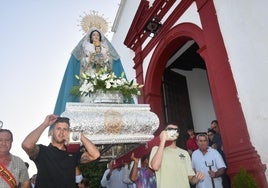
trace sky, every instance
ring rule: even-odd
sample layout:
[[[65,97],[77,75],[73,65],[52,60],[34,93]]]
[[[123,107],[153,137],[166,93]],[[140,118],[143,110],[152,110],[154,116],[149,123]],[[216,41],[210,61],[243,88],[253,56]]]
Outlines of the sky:
[[[54,108],[62,79],[71,53],[74,48],[82,38],[84,33],[79,25],[81,20],[81,16],[88,14],[92,11],[96,11],[106,19],[111,27],[119,6],[121,0],[25,0],[21,1],[17,0],[1,0],[0,13],[0,44],[1,48],[0,59],[0,119],[3,123],[3,128],[11,130],[14,138],[11,153],[20,157],[26,162],[30,163],[29,172],[30,177],[37,172],[34,164],[28,157],[21,147],[21,143],[28,134],[42,123],[47,115],[53,113]],[[47,145],[50,141],[46,130],[42,135],[38,142]],[[112,32],[106,36],[111,40]]]

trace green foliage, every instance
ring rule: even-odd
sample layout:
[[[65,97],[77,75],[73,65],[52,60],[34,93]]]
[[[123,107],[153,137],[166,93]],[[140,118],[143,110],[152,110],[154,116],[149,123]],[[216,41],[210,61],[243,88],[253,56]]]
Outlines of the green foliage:
[[[72,87],[70,93],[72,95],[76,96],[80,96],[80,92],[79,89],[81,87],[76,85]]]
[[[235,188],[259,188],[259,187],[256,182],[253,176],[247,172],[245,168],[240,168],[238,174],[235,175],[233,180],[233,184]]]
[[[89,188],[100,188],[102,187],[100,183],[104,172],[107,168],[107,163],[101,163],[97,161],[96,162],[92,162],[87,164],[81,165],[80,168],[84,177],[88,178],[90,183],[89,184]]]

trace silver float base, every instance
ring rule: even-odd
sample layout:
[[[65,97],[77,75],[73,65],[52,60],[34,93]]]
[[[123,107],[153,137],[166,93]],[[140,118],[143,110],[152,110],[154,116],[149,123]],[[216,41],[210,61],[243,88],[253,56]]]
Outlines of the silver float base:
[[[71,130],[74,131],[83,131],[84,135],[88,138],[95,144],[104,144],[127,143],[140,143],[145,142],[151,140],[154,136],[153,134],[157,129],[159,125],[159,120],[156,114],[150,111],[150,106],[147,104],[106,104],[98,103],[100,104],[90,103],[66,103],[66,111],[62,113],[61,117],[62,116],[70,118]]]

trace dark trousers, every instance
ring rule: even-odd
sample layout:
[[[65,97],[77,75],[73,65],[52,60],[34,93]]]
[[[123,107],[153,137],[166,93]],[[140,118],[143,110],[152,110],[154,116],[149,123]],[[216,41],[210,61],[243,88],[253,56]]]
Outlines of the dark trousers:
[[[226,173],[226,172],[221,176],[222,180],[222,184],[223,188],[231,188],[230,178],[229,177]]]
[[[195,188],[197,186],[190,184],[190,188]]]

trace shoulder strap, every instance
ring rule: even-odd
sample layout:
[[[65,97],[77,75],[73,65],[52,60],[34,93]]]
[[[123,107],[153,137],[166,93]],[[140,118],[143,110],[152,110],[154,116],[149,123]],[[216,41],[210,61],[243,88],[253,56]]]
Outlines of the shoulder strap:
[[[11,188],[16,188],[17,186],[16,181],[14,177],[10,171],[1,164],[0,165],[0,175],[6,182]]]

